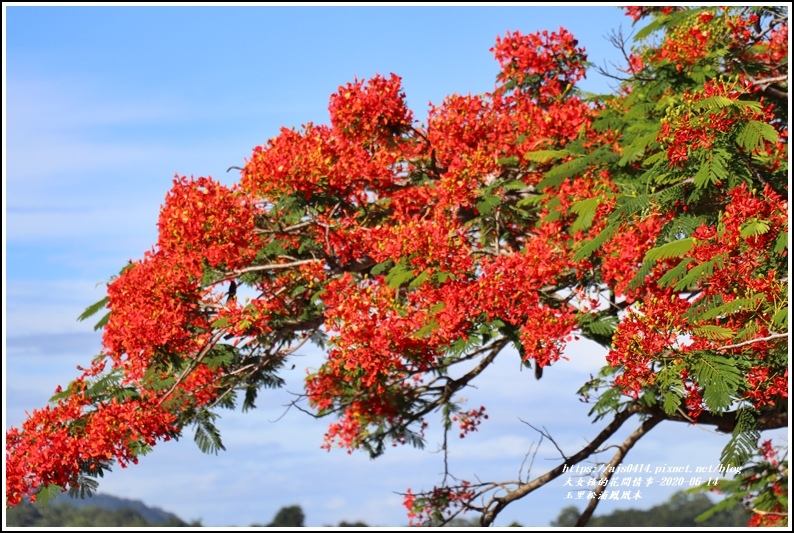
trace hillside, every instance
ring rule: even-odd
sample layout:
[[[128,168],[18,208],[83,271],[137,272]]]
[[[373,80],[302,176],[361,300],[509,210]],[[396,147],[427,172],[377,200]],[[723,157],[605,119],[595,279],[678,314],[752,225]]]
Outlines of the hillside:
[[[101,494],[97,494],[86,499],[72,498],[64,495],[45,507],[25,502],[7,510],[6,519],[6,526],[13,527],[122,527],[129,526],[136,527],[159,526],[181,527],[186,526],[200,526],[200,522],[187,523],[176,515],[156,507],[149,506],[140,501]]]

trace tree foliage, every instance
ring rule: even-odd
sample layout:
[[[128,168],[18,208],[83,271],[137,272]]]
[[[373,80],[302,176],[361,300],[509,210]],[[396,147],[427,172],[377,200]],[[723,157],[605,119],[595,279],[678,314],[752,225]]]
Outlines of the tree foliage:
[[[201,526],[200,522],[187,523],[172,515],[161,521],[147,519],[139,510],[128,507],[121,507],[112,509],[102,507],[98,505],[74,506],[64,502],[60,502],[44,506],[25,501],[7,510],[5,525],[11,527],[171,527],[190,527]]]
[[[697,518],[712,508],[714,504],[705,494],[688,494],[684,492],[676,492],[666,502],[652,507],[646,510],[630,509],[619,509],[605,515],[595,516],[588,522],[587,527],[631,527],[635,528],[646,527],[658,527],[661,523],[668,527],[741,527],[746,526],[750,517],[750,513],[740,505],[736,505],[729,509],[719,511],[705,521],[698,521]],[[550,525],[554,527],[575,527],[581,512],[574,506],[567,506],[561,510],[558,516]]]
[[[379,76],[342,85],[329,101],[330,124],[286,129],[250,153],[237,184],[229,188],[210,178],[177,177],[161,208],[157,245],[109,281],[106,299],[86,310],[83,319],[105,307],[102,351],[81,375],[7,436],[8,505],[63,489],[88,492],[113,462],[126,467],[159,441],[179,437],[192,425],[200,449],[216,454],[224,445],[213,423],[218,408],[253,408],[261,388],[280,386],[279,368],[307,342],[327,350],[323,365],[306,379],[305,402],[317,415],[332,417],[324,445],[361,449],[376,457],[392,444],[423,445],[424,429],[438,413],[447,432],[472,433],[487,419],[485,406],[464,406],[458,398],[496,358],[514,350],[537,377],[564,358],[565,346],[584,337],[607,348],[603,370],[578,391],[605,427],[590,443],[540,478],[515,481],[444,481],[434,489],[404,495],[412,522],[449,520],[465,509],[480,513],[482,525],[491,524],[502,509],[560,475],[564,467],[587,459],[631,418],[640,422],[608,465],[619,465],[632,445],[663,420],[710,425],[733,436],[719,459],[727,465],[749,465],[762,431],[788,425],[788,12],[786,7],[629,7],[626,12],[640,25],[631,45],[618,33],[612,40],[623,49],[626,63],[610,73],[618,84],[612,95],[584,95],[577,87],[587,68],[586,52],[568,31],[505,34],[492,49],[500,68],[493,91],[475,96],[450,95],[419,123],[407,107],[399,76]],[[785,523],[787,468],[766,476],[751,490],[773,495],[756,509],[771,523]],[[597,497],[580,518],[585,523],[598,502]]]

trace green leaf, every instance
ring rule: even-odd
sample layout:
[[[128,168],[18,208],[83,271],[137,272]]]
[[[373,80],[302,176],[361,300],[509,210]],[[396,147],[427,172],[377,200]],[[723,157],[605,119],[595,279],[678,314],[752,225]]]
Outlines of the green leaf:
[[[390,288],[396,289],[405,283],[414,278],[414,274],[412,270],[408,269],[405,264],[401,262],[395,265],[390,271],[385,280]]]
[[[539,151],[529,152],[524,155],[524,159],[528,161],[543,163],[562,158],[570,155],[570,152],[566,150],[541,150]]]
[[[36,498],[36,502],[38,506],[42,507],[47,505],[50,501],[54,500],[64,492],[63,488],[55,484],[49,484],[42,487],[37,494]]]
[[[692,364],[692,372],[698,382],[703,388],[703,399],[709,410],[718,415],[722,413],[732,404],[737,393],[744,380],[744,376],[732,358],[717,354],[703,354],[700,360]]]
[[[691,250],[694,244],[694,238],[686,238],[670,242],[658,247],[648,250],[644,257],[644,261],[657,261],[674,257],[679,257]]]
[[[668,389],[663,391],[663,395],[664,399],[663,406],[665,412],[669,415],[671,415],[676,412],[680,405],[681,404],[682,396],[673,389]]]
[[[693,304],[685,312],[683,317],[691,323],[695,323],[701,321],[701,316],[715,306],[723,304],[723,300],[721,296],[717,294],[718,295],[711,295],[695,300]]]
[[[393,265],[393,261],[391,259],[387,259],[387,260],[374,266],[370,271],[372,275],[378,275],[382,273],[388,269]]]
[[[674,286],[674,290],[680,291],[700,282],[704,278],[713,275],[715,266],[721,269],[725,261],[725,255],[719,255],[710,260],[695,266]]]
[[[452,279],[452,280],[456,279],[455,275],[452,273],[445,271],[438,271],[435,276],[437,281],[442,284],[446,282],[447,280]]]
[[[692,326],[692,332],[697,335],[713,340],[728,339],[734,337],[734,333],[733,329],[711,324]]]
[[[781,231],[776,241],[774,249],[774,253],[779,253],[783,251],[788,249],[788,231]]]
[[[640,267],[629,282],[628,287],[631,288],[635,288],[640,287],[644,283],[647,276],[648,276],[654,265],[654,261],[644,261]]]
[[[205,453],[213,453],[217,455],[219,450],[226,450],[222,443],[219,431],[210,420],[206,418],[196,420],[196,430],[194,439],[200,450]]]
[[[505,166],[514,166],[518,165],[520,161],[517,156],[508,156],[510,157],[497,158],[497,164]]]
[[[422,339],[433,332],[439,329],[439,325],[434,319],[430,323],[424,326],[417,331],[411,335],[411,338]]]
[[[424,283],[429,278],[429,274],[428,270],[423,270],[417,277],[411,281],[409,285],[409,289],[414,289]]]
[[[524,190],[527,186],[523,181],[519,180],[512,180],[502,185],[503,190]]]
[[[736,423],[731,438],[721,453],[720,463],[726,466],[730,466],[734,467],[743,465],[757,452],[757,443],[761,433],[756,428],[756,418],[752,410],[748,408],[742,408],[738,410],[736,417]]]
[[[103,328],[108,323],[110,316],[111,312],[107,312],[93,327],[94,331],[97,331]]]
[[[480,214],[485,215],[489,214],[493,209],[501,203],[501,199],[497,196],[488,194],[484,194],[481,201],[476,204],[477,209]]]
[[[591,225],[597,209],[601,202],[601,199],[596,197],[578,201],[571,206],[571,210],[579,216],[577,218],[572,225],[570,229],[574,232],[585,230]]]
[[[775,326],[779,328],[788,329],[788,308],[784,307],[777,311],[773,317],[772,321]]]
[[[745,239],[749,237],[763,234],[768,232],[770,228],[768,222],[760,219],[752,218],[744,223],[740,231],[741,237]]]
[[[646,158],[643,162],[643,166],[647,167],[652,166],[661,161],[665,161],[667,158],[667,151],[660,151],[653,154]]]
[[[707,110],[720,109],[735,106],[737,101],[724,96],[716,95],[714,96],[705,98],[700,100],[693,105],[693,110]]]
[[[710,309],[704,313],[699,319],[704,321],[714,319],[720,317],[726,317],[738,311],[748,311],[755,310],[760,302],[764,297],[762,294],[757,294],[747,298],[739,298]]]
[[[70,497],[74,498],[79,497],[84,500],[87,497],[91,497],[97,489],[99,484],[96,480],[81,474],[78,477],[79,487],[73,485],[69,487],[68,493]],[[94,472],[103,478],[103,469],[101,467]]]
[[[696,260],[689,258],[684,258],[673,268],[667,271],[658,281],[659,286],[663,287],[667,287],[678,281],[680,277],[686,273],[688,264]]]
[[[741,132],[737,135],[736,140],[738,145],[748,152],[752,152],[757,150],[761,150],[765,148],[765,142],[776,143],[779,139],[778,134],[773,126],[764,122],[751,120],[747,122]]]
[[[707,153],[704,157],[700,168],[694,177],[694,183],[698,188],[702,188],[711,183],[715,183],[726,178],[727,173],[725,159],[726,153],[722,150],[714,150]]]
[[[619,224],[613,224],[604,228],[596,237],[585,243],[575,255],[574,257],[574,261],[580,261],[590,256],[597,250],[616,232],[619,227]]]
[[[104,298],[86,308],[84,312],[76,319],[79,321],[83,321],[92,316],[98,312],[102,309],[109,303],[109,297],[104,297]]]
[[[638,42],[645,38],[649,36],[653,33],[663,28],[663,23],[666,19],[666,17],[658,17],[642,28],[634,35],[633,40],[636,42]]]
[[[538,189],[542,190],[549,187],[554,187],[560,184],[565,179],[580,173],[588,167],[589,163],[586,157],[579,157],[556,166],[552,169],[545,173],[544,178],[538,185]]]
[[[588,330],[597,335],[606,336],[610,336],[614,334],[618,323],[617,317],[609,315],[596,320],[589,322],[586,326]]]
[[[635,139],[627,146],[622,151],[622,156],[618,163],[619,166],[623,166],[636,159],[643,154],[648,146],[653,142],[655,142],[660,126],[653,131]]]
[[[618,388],[611,387],[602,394],[600,396],[589,413],[589,416],[595,415],[595,421],[599,420],[608,414],[617,410],[618,406],[619,406],[622,393]]]
[[[230,321],[230,317],[222,317],[217,319],[211,324],[212,329],[213,328],[222,328],[226,326],[229,322]]]
[[[616,161],[621,157],[609,147],[601,147],[582,156],[571,160],[556,166],[544,174],[544,179],[537,186],[538,190],[542,190],[546,188],[558,186],[565,179],[580,174],[591,165],[597,165],[609,163]]]

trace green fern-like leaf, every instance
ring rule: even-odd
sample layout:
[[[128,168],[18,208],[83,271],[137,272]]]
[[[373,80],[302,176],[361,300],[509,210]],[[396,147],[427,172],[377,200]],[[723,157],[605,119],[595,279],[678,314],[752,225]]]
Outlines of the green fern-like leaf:
[[[710,260],[695,266],[674,286],[674,290],[680,291],[698,284],[704,279],[713,275],[714,269],[715,267],[722,268],[726,259],[724,255],[719,255]]]
[[[775,143],[778,141],[778,134],[774,127],[767,123],[758,121],[748,121],[745,125],[741,132],[737,135],[736,140],[737,144],[747,152],[751,152],[763,149],[766,142]]]
[[[648,167],[656,165],[656,164],[667,160],[667,151],[660,151],[653,154],[646,158],[643,162],[643,166]]]
[[[644,283],[646,278],[650,273],[655,263],[654,261],[644,261],[639,268],[628,284],[628,288],[635,288],[640,287]]]
[[[630,216],[644,211],[650,208],[652,204],[652,202],[649,196],[642,193],[641,195],[631,196],[626,195],[619,198],[615,209],[609,217],[609,222],[616,222],[623,217]]]
[[[623,166],[641,157],[651,143],[655,142],[660,126],[652,131],[635,139],[627,146],[622,151],[622,156],[618,163],[619,166]]]
[[[561,164],[546,172],[542,181],[536,186],[540,190],[550,187],[558,186],[563,180],[581,173],[590,165],[614,162],[621,157],[609,148],[605,147],[601,147],[581,157],[576,158]]]
[[[107,312],[93,327],[94,331],[97,331],[103,328],[108,323],[110,316],[111,312]]]
[[[668,415],[671,415],[677,411],[683,398],[684,391],[681,376],[681,365],[670,365],[659,371],[656,378],[656,382],[660,393],[663,399],[663,408]]]
[[[589,416],[593,416],[596,422],[608,414],[617,410],[620,404],[621,392],[618,388],[609,388],[601,394],[589,413]]]
[[[219,431],[215,425],[210,421],[209,417],[205,416],[196,420],[196,430],[194,439],[200,450],[204,453],[212,453],[216,454],[221,450],[225,450],[225,446],[223,445]]]
[[[691,258],[684,258],[673,268],[668,271],[658,280],[658,284],[662,287],[667,287],[678,281],[687,271],[687,265],[695,260]]]
[[[703,158],[700,168],[693,178],[695,187],[702,188],[710,184],[715,184],[720,181],[726,179],[727,175],[726,162],[728,155],[724,150],[717,149],[709,152]]]
[[[692,365],[692,372],[698,382],[703,388],[703,399],[709,410],[716,414],[720,414],[731,405],[743,381],[743,376],[734,359],[716,354],[703,354],[701,358]]]
[[[745,222],[742,226],[740,233],[742,238],[746,238],[763,234],[768,232],[770,228],[768,222],[757,218],[753,218]]]
[[[694,239],[690,238],[686,238],[684,239],[679,239],[651,249],[647,251],[644,257],[644,261],[657,261],[675,257],[679,257],[691,250],[694,244]]]
[[[716,96],[709,97],[699,100],[693,107],[694,110],[708,110],[721,109],[735,106],[737,101],[723,96],[716,95]]]
[[[69,487],[68,493],[70,497],[74,498],[78,497],[82,499],[93,496],[97,489],[99,484],[96,480],[80,474],[78,481],[78,486],[73,485]]]
[[[756,417],[752,409],[746,408],[740,408],[737,413],[735,426],[731,438],[723,450],[720,459],[722,465],[735,467],[743,465],[755,454],[760,433],[757,429],[756,422]]]
[[[589,198],[576,202],[571,206],[571,210],[578,215],[571,227],[571,231],[576,232],[586,229],[591,225],[597,209],[601,202],[601,198]]]
[[[374,266],[369,272],[373,275],[378,275],[388,270],[393,266],[393,262],[391,259],[387,259],[387,260]]]
[[[386,277],[387,284],[390,288],[395,289],[414,278],[414,274],[402,261],[394,266]]]
[[[783,251],[788,249],[788,231],[781,231],[775,243],[774,252],[776,253],[780,253]]]
[[[606,227],[594,238],[584,244],[574,257],[574,261],[579,261],[592,255],[597,250],[618,230],[619,226],[618,224],[613,224]]]
[[[756,309],[760,301],[764,298],[762,294],[756,294],[749,298],[739,298],[710,309],[701,316],[699,320],[711,320],[720,317],[728,316],[738,311],[744,310],[746,311]]]
[[[685,319],[692,323],[700,322],[702,315],[715,306],[721,305],[724,301],[720,295],[711,295],[706,297],[697,299],[684,314]]]
[[[589,166],[589,162],[586,157],[579,157],[558,165],[544,174],[544,178],[538,186],[541,190],[548,187],[554,187],[560,184],[565,179],[580,173]]]
[[[49,484],[42,487],[37,494],[36,501],[37,505],[41,507],[45,506],[51,501],[57,498],[64,490],[62,487],[55,484]]]
[[[710,324],[692,326],[692,332],[697,335],[714,340],[727,339],[734,337],[734,332],[732,329]]]
[[[779,328],[784,329],[788,329],[788,307],[783,307],[776,312],[772,320],[774,325]]]
[[[606,316],[588,323],[587,328],[593,333],[599,335],[608,336],[613,334],[617,326],[618,321],[616,316]]]
[[[104,297],[104,298],[86,308],[82,314],[78,317],[77,321],[83,321],[87,319],[95,314],[105,307],[109,302],[109,297]]]
[[[525,160],[534,162],[545,163],[557,159],[563,158],[572,154],[566,150],[541,150],[539,151],[529,152],[524,155]]]

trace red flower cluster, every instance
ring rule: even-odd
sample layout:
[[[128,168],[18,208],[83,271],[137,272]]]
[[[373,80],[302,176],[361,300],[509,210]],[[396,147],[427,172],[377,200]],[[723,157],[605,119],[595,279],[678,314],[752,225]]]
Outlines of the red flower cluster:
[[[408,509],[409,525],[416,526],[425,526],[440,522],[444,517],[445,511],[447,516],[451,515],[454,509],[462,507],[465,514],[467,505],[474,497],[474,493],[469,482],[463,480],[459,486],[453,487],[435,487],[432,491],[415,494],[409,488],[404,496],[403,505]]]

